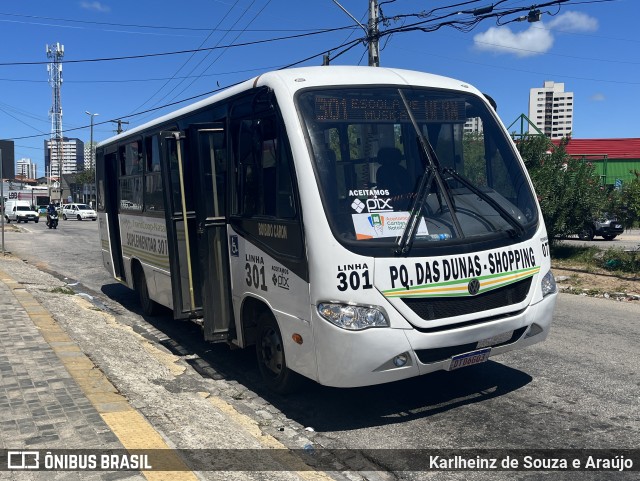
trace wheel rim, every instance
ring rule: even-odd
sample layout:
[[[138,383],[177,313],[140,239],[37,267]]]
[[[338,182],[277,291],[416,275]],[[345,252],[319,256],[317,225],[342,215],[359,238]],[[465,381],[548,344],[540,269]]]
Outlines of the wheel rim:
[[[273,327],[267,327],[264,332],[261,339],[261,362],[275,377],[282,373],[284,361],[283,348],[281,339],[279,335]]]

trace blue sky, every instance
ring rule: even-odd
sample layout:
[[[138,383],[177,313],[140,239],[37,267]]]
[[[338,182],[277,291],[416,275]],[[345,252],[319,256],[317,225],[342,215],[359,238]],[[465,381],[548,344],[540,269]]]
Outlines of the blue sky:
[[[52,90],[48,83],[45,45],[59,42],[65,46],[65,61],[144,55],[227,45],[350,25],[354,23],[332,0],[191,0],[180,2],[160,0],[65,0],[54,3],[42,0],[0,3],[0,71],[0,138],[15,139],[15,158],[29,157],[38,164],[38,174],[43,175],[44,158],[43,143],[51,131]],[[574,138],[640,137],[638,118],[640,103],[640,37],[637,33],[638,0],[595,1],[569,0],[560,7],[544,7],[540,23],[514,22],[499,26],[493,18],[482,21],[466,33],[445,26],[434,32],[401,32],[381,40],[381,66],[413,69],[458,78],[491,95],[498,102],[498,112],[507,127],[522,113],[527,114],[529,89],[542,86],[545,79],[565,83],[565,90],[575,92]],[[362,30],[346,30],[250,46],[128,60],[68,63],[63,66],[62,104],[65,135],[89,142],[89,111],[95,113],[94,140],[99,141],[112,135],[116,125],[103,122],[195,96],[297,61],[361,36]],[[381,30],[424,19],[399,16],[451,5],[463,0],[397,0],[383,3],[381,12],[391,20]],[[359,44],[335,60],[334,64],[367,65],[365,45]],[[341,5],[365,24],[368,0],[340,0]],[[129,118],[128,129],[186,104],[182,104]],[[505,0],[499,8],[530,7],[530,0]],[[459,8],[477,8],[497,2],[481,0]],[[301,65],[318,65],[322,58],[316,58]],[[38,65],[14,65],[20,62],[44,62]]]

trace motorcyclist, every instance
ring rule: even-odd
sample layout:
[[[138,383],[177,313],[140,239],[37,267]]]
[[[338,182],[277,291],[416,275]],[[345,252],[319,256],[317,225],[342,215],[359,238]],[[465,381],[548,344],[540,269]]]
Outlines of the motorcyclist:
[[[47,225],[48,225],[50,221],[50,217],[52,214],[56,214],[56,210],[54,205],[51,201],[47,207]]]

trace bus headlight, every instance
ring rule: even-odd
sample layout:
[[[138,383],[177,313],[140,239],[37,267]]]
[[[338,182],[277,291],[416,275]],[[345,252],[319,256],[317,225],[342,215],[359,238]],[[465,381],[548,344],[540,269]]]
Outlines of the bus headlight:
[[[389,322],[383,311],[375,307],[351,305],[336,303],[320,303],[317,308],[320,316],[338,327],[350,330],[361,330],[374,327],[389,327]]]
[[[550,270],[543,278],[541,282],[541,287],[543,298],[550,294],[555,293],[557,290],[556,282],[554,276]]]

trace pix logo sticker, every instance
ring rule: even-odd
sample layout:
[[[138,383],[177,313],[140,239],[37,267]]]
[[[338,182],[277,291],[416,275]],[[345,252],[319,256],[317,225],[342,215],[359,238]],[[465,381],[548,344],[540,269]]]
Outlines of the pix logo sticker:
[[[358,199],[355,199],[351,206],[357,213],[362,213],[366,206],[363,202]]]

